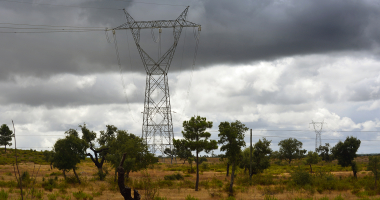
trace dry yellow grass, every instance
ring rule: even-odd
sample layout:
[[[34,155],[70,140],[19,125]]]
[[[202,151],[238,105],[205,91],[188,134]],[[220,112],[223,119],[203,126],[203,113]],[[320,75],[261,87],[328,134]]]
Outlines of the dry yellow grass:
[[[103,190],[102,195],[93,197],[96,199],[123,199],[118,190],[110,190],[112,187],[111,180],[105,181],[94,180],[94,174],[98,171],[92,162],[81,162],[77,171],[84,182],[82,185],[77,184],[69,185],[67,193],[63,193],[56,188],[52,192],[44,191],[43,199],[48,199],[48,194],[58,194],[57,199],[75,199],[71,193],[81,191],[88,194],[92,195],[96,192]],[[210,200],[226,198],[227,194],[217,189],[207,189],[202,186],[199,191],[194,191],[194,189],[184,188],[175,185],[171,187],[163,187],[159,189],[159,196],[169,199],[185,199],[188,194],[201,200]],[[277,193],[272,196],[278,199],[291,200],[297,198],[308,198],[319,199],[323,197],[327,197],[331,200],[340,195],[345,199],[359,199],[349,191],[334,191],[330,192],[326,191],[321,194],[317,193],[311,195],[307,192],[303,190],[293,191],[284,190],[284,193]],[[43,179],[54,178],[56,177],[49,175],[54,172],[59,173],[60,171],[56,169],[50,169],[50,165],[35,165],[32,163],[23,163],[19,165],[20,172],[27,171],[37,177],[37,182],[35,186],[38,190],[42,190],[41,185]],[[265,187],[277,187],[275,186],[244,186],[237,189],[236,199],[265,199]],[[155,165],[153,169],[147,169],[147,172],[150,174],[152,181],[163,180],[165,175],[170,175],[176,173],[175,171],[164,170],[171,166],[169,158],[164,161],[166,162],[159,165]],[[200,175],[200,182],[215,178],[222,181],[224,185],[229,183],[229,179],[224,172],[206,171]],[[0,165],[0,180],[5,181],[15,180],[13,165]],[[1,188],[9,193],[9,199],[19,199],[20,196],[17,188]],[[129,177],[133,180],[138,180],[142,179],[142,172],[132,172]],[[349,176],[353,172],[333,172],[337,176]],[[185,177],[185,180],[195,181],[196,174],[191,174],[190,177]],[[106,179],[112,179],[114,172],[112,169]],[[217,163],[219,159],[209,159],[209,163]],[[363,176],[369,172],[359,172],[358,175]],[[211,197],[212,193],[220,194],[221,196]],[[57,180],[63,180],[63,176],[59,175]],[[178,161],[177,166],[182,166],[182,161]],[[66,175],[73,176],[73,172],[71,171]],[[144,190],[138,190],[143,196]],[[283,177],[287,178],[290,176],[286,174]],[[175,183],[180,181],[174,181]]]

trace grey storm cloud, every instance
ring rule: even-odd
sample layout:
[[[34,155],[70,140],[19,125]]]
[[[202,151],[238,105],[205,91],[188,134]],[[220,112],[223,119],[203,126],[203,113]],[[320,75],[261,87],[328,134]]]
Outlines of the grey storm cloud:
[[[278,58],[287,56],[328,52],[351,51],[371,51],[374,44],[378,44],[379,38],[378,20],[380,16],[378,3],[371,1],[345,1],[341,0],[301,1],[290,0],[284,1],[273,1],[261,0],[257,1],[245,0],[239,1],[212,0],[208,1],[189,1],[190,6],[188,20],[202,25],[198,54],[195,67],[200,66],[205,67],[223,63],[238,64]],[[118,69],[114,44],[107,42],[104,31],[86,33],[42,33],[38,34],[2,33],[0,40],[3,47],[0,51],[0,56],[3,60],[0,64],[0,80],[9,80],[16,74],[25,76],[48,77],[55,74],[88,74],[110,72],[116,72]],[[126,22],[122,10],[106,9],[94,9],[90,7],[126,9],[137,20],[175,19],[186,7],[142,4],[125,1],[73,1],[66,4],[75,7],[65,7],[43,6],[5,2],[0,5],[1,17],[10,23],[20,23],[54,25],[60,25],[113,28]],[[116,35],[120,52],[122,65],[125,71],[135,71],[143,73],[143,67],[131,34],[124,31],[117,31]],[[172,71],[185,70],[190,70],[193,60],[195,40],[191,29],[184,29],[172,65]],[[149,30],[142,34],[142,46],[155,52],[157,45],[153,41]],[[178,4],[178,1],[167,1],[168,4]],[[164,53],[167,47],[163,44],[162,48]],[[111,32],[109,34],[110,40],[113,40]]]

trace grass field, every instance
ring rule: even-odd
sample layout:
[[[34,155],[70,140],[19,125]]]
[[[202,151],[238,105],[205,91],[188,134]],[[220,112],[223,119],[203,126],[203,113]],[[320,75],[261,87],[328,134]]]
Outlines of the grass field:
[[[322,162],[313,166],[314,173],[310,175],[308,166],[304,165],[302,161],[297,161],[289,165],[284,162],[273,161],[271,167],[262,174],[253,176],[252,181],[243,169],[238,169],[234,185],[235,197],[230,199],[287,199],[291,200],[312,199],[332,200],[337,199],[380,199],[379,192],[374,190],[374,180],[370,172],[365,171],[368,157],[360,157],[356,159],[359,165],[358,179],[353,178],[351,168],[341,168],[334,160],[331,164]],[[226,176],[226,169],[224,163],[217,158],[208,158],[208,161],[200,165],[200,191],[194,191],[196,173],[190,173],[190,165],[181,161],[171,164],[169,159],[163,160],[143,171],[131,173],[126,185],[138,190],[144,199],[150,194],[158,199],[227,199],[227,189],[231,178]],[[105,167],[109,172],[105,181],[99,181],[96,176],[97,169],[93,163],[88,159],[79,164],[77,172],[78,172],[83,184],[77,184],[72,171],[67,173],[68,179],[64,180],[62,173],[56,169],[50,169],[49,165],[43,162],[40,152],[27,151],[19,151],[19,160],[24,159],[19,165],[20,173],[26,172],[23,177],[24,198],[31,199],[33,193],[34,199],[46,199],[50,200],[61,199],[123,199],[119,192],[118,186],[114,181],[114,171],[106,163]],[[0,160],[6,157],[8,163],[0,164],[0,199],[20,199],[20,192],[14,174],[13,160],[14,150],[10,150],[6,153],[0,150]],[[35,158],[36,163],[32,162]]]

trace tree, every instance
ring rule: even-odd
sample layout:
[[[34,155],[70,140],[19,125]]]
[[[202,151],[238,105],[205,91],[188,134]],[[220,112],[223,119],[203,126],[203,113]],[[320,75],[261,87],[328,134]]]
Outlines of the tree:
[[[95,165],[98,169],[98,175],[100,180],[104,180],[105,176],[105,173],[104,173],[102,168],[105,160],[108,148],[103,145],[99,148],[94,148],[94,142],[96,138],[96,133],[92,131],[91,131],[87,128],[85,122],[83,125],[79,125],[82,131],[82,140],[84,140],[88,145],[91,151],[93,152],[94,156],[90,153],[85,154],[88,156],[89,156],[94,163]],[[99,163],[99,159],[101,156],[101,160]],[[109,124],[107,127],[108,128]]]
[[[213,150],[218,148],[216,140],[207,140],[212,135],[208,132],[206,132],[206,128],[212,128],[213,123],[210,121],[206,121],[206,118],[198,116],[197,117],[193,116],[189,121],[184,121],[183,124],[184,131],[181,132],[184,138],[181,142],[173,139],[173,143],[181,143],[185,146],[183,148],[187,149],[191,151],[195,151],[196,155],[195,159],[196,165],[196,180],[195,191],[198,191],[199,179],[199,153],[203,151],[207,153]],[[178,151],[182,151],[179,148]]]
[[[278,146],[280,146],[279,152],[281,157],[282,158],[288,161],[289,165],[293,159],[298,159],[303,157],[303,156],[306,152],[306,150],[301,150],[302,146],[302,142],[301,142],[294,138],[288,138],[290,139],[285,139],[280,141],[278,144]]]
[[[85,159],[86,155],[86,150],[88,147],[86,142],[78,137],[78,133],[73,129],[69,129],[71,130],[66,131],[67,136],[63,139],[58,139],[54,146],[53,166],[58,169],[63,171],[64,177],[66,178],[65,172],[67,172],[72,169],[79,183],[81,183],[79,178],[76,172],[76,166],[80,161]]]
[[[164,154],[170,157],[171,159],[171,163],[172,165],[173,158],[176,154],[176,149],[175,148],[171,150],[170,148],[166,148],[164,151]]]
[[[338,164],[342,166],[342,167],[346,167],[351,165],[353,171],[354,177],[358,177],[356,175],[357,171],[357,167],[355,162],[353,162],[354,158],[357,157],[356,153],[358,149],[360,146],[361,141],[355,137],[351,136],[352,137],[347,137],[345,141],[343,142],[339,141],[331,150],[334,157],[338,160]]]
[[[306,157],[305,164],[310,166],[310,173],[312,173],[312,164],[317,164],[320,160],[321,159],[318,154],[319,153],[315,152],[309,151]]]
[[[239,121],[234,122],[221,122],[219,126],[219,131],[220,133],[218,135],[220,139],[219,139],[218,143],[222,145],[220,149],[220,151],[226,151],[225,155],[228,159],[232,165],[231,179],[229,191],[229,196],[233,196],[233,190],[234,174],[236,165],[238,165],[242,158],[241,159],[242,152],[241,148],[246,145],[245,144],[244,137],[244,132],[248,130],[248,128],[243,124]]]
[[[319,155],[322,159],[323,160],[327,162],[331,162],[333,159],[333,154],[332,156],[331,151],[329,143],[325,143],[325,146],[319,146],[319,148],[317,148],[317,152],[319,152]]]
[[[186,145],[185,147],[186,141],[187,140],[182,140],[178,139],[178,140],[173,139],[173,145],[176,150],[176,153],[180,160],[184,160],[184,163],[182,164],[186,164],[185,163],[189,158],[193,157],[193,156],[190,149]]]
[[[12,137],[14,137],[13,130],[12,132],[6,124],[3,124],[0,128],[0,144],[1,146],[5,146],[5,153],[6,151],[6,145],[10,146],[13,144],[9,141],[12,141]]]
[[[124,130],[117,130],[116,138],[108,142],[109,152],[107,159],[115,169],[115,174],[116,176],[116,171],[121,161],[122,156],[125,154],[125,161],[122,167],[125,171],[125,176],[129,179],[129,173],[141,170],[147,168],[148,164],[153,164],[155,161],[154,155],[148,152],[148,147],[142,139]]]
[[[262,173],[265,169],[269,168],[270,164],[270,156],[272,152],[271,148],[270,147],[271,143],[272,142],[263,137],[263,140],[258,139],[260,140],[258,142],[254,144],[253,148],[252,157],[252,174],[249,175],[251,176],[254,174]],[[246,148],[243,152],[243,158],[241,163],[240,166],[245,169],[245,171],[250,168],[250,148]]]
[[[380,156],[369,156],[369,162],[367,166],[367,171],[371,171],[373,173],[375,180],[375,192],[377,189],[377,180],[379,179],[380,171]]]

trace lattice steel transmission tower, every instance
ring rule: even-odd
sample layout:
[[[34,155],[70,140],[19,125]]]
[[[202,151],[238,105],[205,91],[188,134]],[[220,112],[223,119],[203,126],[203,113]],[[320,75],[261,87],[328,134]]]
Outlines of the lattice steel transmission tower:
[[[309,124],[313,124],[314,129],[316,134],[315,146],[316,152],[318,148],[322,145],[321,140],[321,134],[324,122],[325,121],[320,122],[316,122],[312,121],[313,122]]]
[[[182,30],[185,27],[193,27],[198,28],[198,34],[201,29],[200,25],[190,22],[186,20],[188,10],[188,6],[180,15],[177,19],[173,20],[140,21],[136,21],[124,10],[127,22],[113,29],[113,30],[130,29],[137,47],[139,53],[147,75],[146,82],[144,106],[142,132],[142,137],[150,147],[150,152],[155,153],[157,149],[163,153],[166,148],[172,149],[172,139],[174,138],[172,118],[168,80],[168,73]],[[151,57],[140,45],[140,31],[143,29],[151,30],[155,29],[159,29],[159,35],[162,31],[162,28],[172,28],[173,32],[174,42],[164,54],[160,55],[160,49],[158,50],[159,58],[156,60]]]

